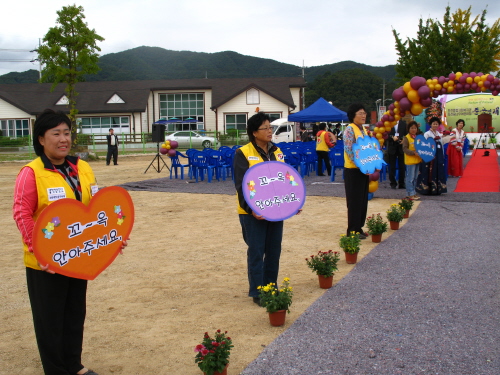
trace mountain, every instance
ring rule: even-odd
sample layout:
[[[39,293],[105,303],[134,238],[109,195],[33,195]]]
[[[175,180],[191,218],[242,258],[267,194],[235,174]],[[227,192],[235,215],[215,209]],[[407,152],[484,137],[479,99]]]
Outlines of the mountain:
[[[161,79],[216,78],[271,77],[295,77],[302,74],[301,68],[295,65],[283,63],[273,60],[243,55],[232,51],[227,51],[212,53],[167,50],[162,48],[144,46],[116,53],[106,54],[99,58],[99,65],[101,69],[96,75],[85,76],[86,81],[115,81]],[[333,73],[349,69],[362,69],[390,82],[395,76],[394,64],[384,67],[375,67],[350,61],[345,61],[337,63],[304,68],[306,82],[313,82],[315,78],[329,72]],[[0,83],[32,83],[37,82],[39,73],[35,70],[18,73],[13,72],[0,76]]]

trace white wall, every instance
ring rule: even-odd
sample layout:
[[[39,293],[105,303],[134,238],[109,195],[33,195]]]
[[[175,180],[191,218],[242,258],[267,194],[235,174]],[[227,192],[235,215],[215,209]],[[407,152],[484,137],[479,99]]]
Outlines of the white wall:
[[[30,115],[27,113],[7,102],[2,99],[0,99],[0,119],[35,119],[35,116]]]

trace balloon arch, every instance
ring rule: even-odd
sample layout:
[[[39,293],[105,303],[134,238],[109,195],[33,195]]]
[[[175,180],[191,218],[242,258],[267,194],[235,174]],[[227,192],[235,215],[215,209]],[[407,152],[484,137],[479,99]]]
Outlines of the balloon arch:
[[[432,104],[432,98],[436,98],[440,95],[449,94],[459,94],[490,91],[493,96],[497,96],[500,91],[500,80],[492,75],[472,72],[468,73],[456,72],[458,73],[450,73],[447,77],[441,76],[430,79],[426,79],[422,77],[416,76],[402,86],[394,90],[392,94],[394,101],[376,124],[374,131],[375,137],[379,140],[381,147],[387,138],[388,134],[392,127],[396,125],[401,118],[409,114],[416,116],[422,113],[423,110]]]

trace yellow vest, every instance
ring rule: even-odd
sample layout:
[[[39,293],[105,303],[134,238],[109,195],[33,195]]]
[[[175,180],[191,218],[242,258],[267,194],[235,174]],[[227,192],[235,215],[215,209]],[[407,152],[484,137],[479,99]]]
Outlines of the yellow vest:
[[[33,217],[34,222],[43,210],[54,201],[49,201],[48,189],[53,188],[60,187],[64,188],[66,198],[76,199],[74,192],[63,177],[57,172],[46,170],[40,157],[39,157],[25,166],[31,168],[34,172],[38,198],[38,205]],[[96,183],[95,177],[89,164],[82,160],[78,160],[78,174],[82,191],[82,203],[88,205],[92,196],[91,191],[91,185]],[[23,242],[24,254],[24,262],[26,267],[36,269],[40,269],[35,255],[29,251],[27,245]]]
[[[329,150],[329,148],[325,140],[325,136],[329,136],[328,135],[326,131],[323,131],[317,139],[316,147],[316,151],[324,151],[328,152]]]
[[[421,157],[417,154],[418,155],[407,155],[405,152],[404,156],[405,164],[408,165],[413,165],[418,164],[422,161]],[[408,141],[409,145],[408,149],[412,151],[416,151],[414,143],[415,139],[410,136],[412,135],[408,134],[407,133],[406,137]]]
[[[249,168],[259,163],[264,162],[264,159],[260,155],[252,143],[248,143],[248,144],[239,148],[245,157],[249,164]],[[274,152],[275,157],[276,161],[284,162],[283,152],[278,148]],[[237,203],[238,209],[237,207],[238,214],[248,214],[239,204],[237,192],[236,197]]]
[[[355,140],[356,141],[360,136],[363,137],[367,134],[363,126],[363,132],[361,132],[359,128],[355,125],[351,123],[348,127],[352,128],[354,132]],[[349,158],[348,154],[347,154],[344,149],[344,168],[349,168],[353,169],[354,168],[358,168],[353,161]]]

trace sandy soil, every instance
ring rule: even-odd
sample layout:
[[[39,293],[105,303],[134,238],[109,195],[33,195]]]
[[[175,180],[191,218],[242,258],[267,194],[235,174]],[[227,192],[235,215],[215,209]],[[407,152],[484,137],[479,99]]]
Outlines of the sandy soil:
[[[346,226],[345,198],[325,197],[308,197],[302,214],[286,221],[279,279],[290,277],[295,294],[285,327],[270,327],[265,309],[259,307],[248,297],[245,256],[246,250],[235,208],[235,198],[231,195],[168,193],[131,191],[136,211],[136,220],[129,247],[96,280],[89,282],[88,305],[82,362],[102,375],[197,374],[201,373],[194,361],[193,347],[201,341],[205,331],[227,330],[234,343],[228,374],[238,374],[274,339],[295,321],[309,305],[325,292],[318,287],[317,276],[308,269],[304,258],[320,250],[339,250],[337,243]],[[0,374],[43,374],[34,335],[30,308],[27,294],[20,236],[11,215],[13,187],[16,176],[23,163],[0,163],[0,224],[4,245],[1,253],[0,316],[0,355],[1,361]],[[100,187],[167,176],[165,170],[159,174],[151,169],[143,174],[152,156],[120,157],[118,166],[106,166],[103,161],[91,163]],[[369,202],[369,214],[384,211],[397,200],[374,199]],[[355,266],[346,264],[342,253],[338,271],[333,279],[336,283]],[[365,239],[358,260],[362,258],[376,245]],[[384,238],[393,234],[390,229]],[[325,215],[325,204],[330,207]]]

